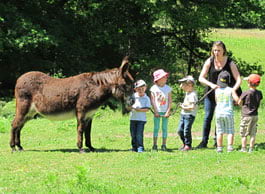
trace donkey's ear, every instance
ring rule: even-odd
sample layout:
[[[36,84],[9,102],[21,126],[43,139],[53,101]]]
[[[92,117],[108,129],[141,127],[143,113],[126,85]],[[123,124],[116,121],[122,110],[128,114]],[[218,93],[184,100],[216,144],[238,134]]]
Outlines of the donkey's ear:
[[[129,59],[128,61],[129,57],[127,56],[125,56],[122,61],[122,63],[120,67],[120,73],[123,75],[127,70],[128,72],[129,66]]]

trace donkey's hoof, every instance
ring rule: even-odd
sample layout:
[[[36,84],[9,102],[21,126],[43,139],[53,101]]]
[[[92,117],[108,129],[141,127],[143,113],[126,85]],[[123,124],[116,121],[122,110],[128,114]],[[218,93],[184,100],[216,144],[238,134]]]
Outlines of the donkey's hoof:
[[[13,148],[12,148],[11,152],[13,153],[17,151],[15,147]]]
[[[95,152],[96,149],[95,148],[91,146],[92,147],[89,147],[90,152]]]
[[[16,146],[18,147],[18,151],[24,151],[23,147],[19,145],[20,146]]]
[[[83,149],[79,149],[79,153],[82,154],[87,152]]]

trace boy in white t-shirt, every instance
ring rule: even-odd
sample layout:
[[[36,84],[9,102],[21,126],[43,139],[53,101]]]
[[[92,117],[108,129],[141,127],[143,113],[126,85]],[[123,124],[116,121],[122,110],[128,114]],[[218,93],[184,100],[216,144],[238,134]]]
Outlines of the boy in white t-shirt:
[[[139,152],[143,152],[144,150],[143,135],[144,137],[144,126],[146,123],[146,112],[150,109],[151,105],[150,98],[146,95],[145,90],[146,92],[146,85],[145,81],[141,80],[138,80],[135,84],[135,89],[133,90],[137,91],[133,94],[134,103],[132,106],[132,110],[130,114],[130,129],[131,139],[132,151]]]
[[[198,107],[197,106],[198,99],[196,91],[194,89],[195,79],[191,76],[187,76],[184,78],[179,80],[180,84],[180,88],[186,92],[185,97],[183,103],[179,106],[182,108],[181,112],[181,116],[178,129],[178,133],[183,143],[183,146],[178,150],[183,151],[188,151],[192,149],[192,136],[191,131],[193,122],[194,122]]]

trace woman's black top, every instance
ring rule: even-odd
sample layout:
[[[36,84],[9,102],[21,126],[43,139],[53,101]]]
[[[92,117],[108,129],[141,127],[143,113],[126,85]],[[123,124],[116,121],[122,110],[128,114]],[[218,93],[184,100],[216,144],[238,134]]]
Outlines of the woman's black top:
[[[230,65],[231,61],[231,59],[229,58],[227,58],[227,61],[223,68],[219,70],[216,69],[214,65],[214,57],[211,57],[210,60],[210,64],[211,62],[210,68],[208,72],[208,81],[209,81],[215,84],[217,83],[218,76],[220,73],[221,72],[225,70],[226,71],[230,73],[231,77],[230,84],[228,85],[230,85],[232,80],[234,80]],[[214,90],[208,94],[208,96],[211,101],[215,101],[215,94]],[[210,86],[209,86],[206,87],[206,92],[207,92],[212,89],[211,88]]]

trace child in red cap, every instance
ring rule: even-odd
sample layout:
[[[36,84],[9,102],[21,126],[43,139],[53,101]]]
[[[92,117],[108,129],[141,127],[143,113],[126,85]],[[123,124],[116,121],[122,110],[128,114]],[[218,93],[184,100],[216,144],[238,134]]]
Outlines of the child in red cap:
[[[256,89],[260,83],[261,79],[259,75],[255,74],[251,74],[247,78],[243,79],[248,81],[249,90],[243,92],[240,98],[238,103],[242,106],[241,116],[240,129],[240,133],[242,138],[241,141],[242,145],[241,152],[246,152],[247,150],[247,136],[250,136],[250,139],[249,152],[252,152],[254,148],[255,140],[257,129],[258,113],[258,109],[261,101],[263,97],[262,92]]]

